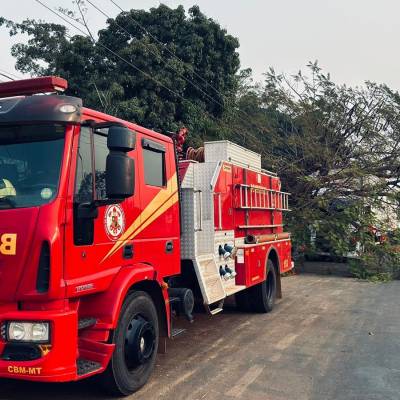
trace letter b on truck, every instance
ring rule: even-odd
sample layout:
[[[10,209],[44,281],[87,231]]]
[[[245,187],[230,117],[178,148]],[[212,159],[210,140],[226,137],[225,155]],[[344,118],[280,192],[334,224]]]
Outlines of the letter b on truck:
[[[16,250],[17,234],[2,234],[0,237],[0,254],[7,255],[16,255]]]

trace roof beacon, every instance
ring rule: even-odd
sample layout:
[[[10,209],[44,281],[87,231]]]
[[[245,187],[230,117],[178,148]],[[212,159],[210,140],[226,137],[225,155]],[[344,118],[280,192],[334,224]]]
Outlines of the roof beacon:
[[[42,77],[15,81],[5,82],[0,83],[0,98],[10,97],[17,96],[24,96],[42,93],[58,93],[63,92],[67,89],[68,85],[67,81],[63,78],[52,76],[48,76]]]

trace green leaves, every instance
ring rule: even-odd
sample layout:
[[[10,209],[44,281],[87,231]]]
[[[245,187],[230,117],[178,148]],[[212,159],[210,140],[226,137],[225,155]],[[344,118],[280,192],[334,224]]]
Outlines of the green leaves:
[[[265,75],[265,83],[263,87],[251,85],[251,76],[243,72],[240,76],[240,90],[236,106],[247,113],[251,121],[264,128],[267,133],[265,137],[237,111],[232,113],[228,124],[236,129],[232,136],[236,142],[243,143],[262,153],[266,168],[276,170],[283,181],[283,188],[292,193],[290,200],[292,212],[286,216],[287,230],[291,231],[295,253],[321,252],[336,255],[344,255],[357,250],[360,257],[363,253],[364,245],[371,241],[370,226],[378,227],[384,232],[393,229],[392,213],[387,217],[388,206],[397,209],[400,165],[400,108],[399,95],[385,86],[368,82],[362,88],[352,88],[336,85],[317,63],[309,63],[307,72],[300,71],[293,77],[279,74],[271,67]],[[240,132],[246,132],[247,137],[242,139]]]
[[[122,118],[133,119],[138,123],[160,130],[173,130],[182,125],[193,126],[194,117],[201,113],[205,119],[219,118],[225,110],[225,99],[235,95],[237,86],[236,73],[239,67],[238,42],[215,22],[204,15],[197,6],[190,9],[187,14],[182,6],[172,9],[164,5],[149,10],[132,10],[120,13],[115,19],[107,19],[107,26],[98,32],[98,40],[94,43],[89,37],[74,35],[70,40],[66,36],[67,30],[65,26],[27,19],[20,23],[0,19],[0,24],[6,27],[11,35],[28,34],[28,43],[14,45],[12,51],[18,70],[36,75],[56,74],[69,80],[69,93],[83,98],[86,106],[115,114]],[[62,14],[78,23],[86,22],[83,18],[76,18],[80,14],[61,8]]]
[[[205,139],[228,139],[261,153],[265,168],[277,171],[282,180],[284,190],[291,192],[290,202],[292,211],[286,218],[296,251],[317,251],[319,244],[334,254],[344,254],[361,244],[360,250],[369,243],[371,237],[367,233],[370,226],[378,226],[384,231],[393,229],[392,214],[385,211],[388,205],[397,209],[399,203],[400,165],[400,95],[384,85],[368,82],[362,87],[352,88],[335,84],[316,62],[309,63],[306,72],[300,71],[293,76],[277,73],[272,67],[266,72],[264,84],[253,82],[250,69],[239,71],[238,40],[230,35],[213,20],[206,17],[196,5],[186,12],[182,6],[173,9],[163,4],[149,10],[129,10],[107,20],[107,26],[100,30],[96,42],[82,35],[67,36],[67,28],[61,25],[28,19],[19,23],[0,18],[0,25],[8,29],[11,35],[28,34],[28,42],[14,45],[12,51],[18,70],[36,75],[58,74],[69,80],[69,93],[83,98],[85,105],[157,130],[174,131],[184,125],[190,129],[189,144],[200,147]],[[64,9],[64,16],[73,18],[76,23],[84,22],[83,14],[71,13]]]

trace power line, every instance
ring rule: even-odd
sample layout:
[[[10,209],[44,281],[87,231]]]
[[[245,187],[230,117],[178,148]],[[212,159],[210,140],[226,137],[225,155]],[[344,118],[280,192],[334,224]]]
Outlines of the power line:
[[[10,80],[14,81],[15,79],[11,77],[6,74],[0,72],[0,76],[2,76]]]
[[[39,0],[33,0],[35,1],[48,10],[54,14],[73,27],[83,34],[84,36],[88,36],[86,32],[85,32],[74,24],[72,23],[68,20],[62,15],[58,13],[54,10],[52,9],[41,1]]]
[[[182,95],[176,92],[172,89],[168,87],[158,80],[153,77],[149,74],[138,67],[134,64],[115,52],[107,46],[103,44],[98,41],[94,41],[88,34],[74,24],[69,21],[61,15],[43,3],[39,0],[34,0],[38,3],[62,19],[67,23],[79,31],[83,35],[91,40],[94,44],[98,45],[111,53],[117,57],[121,60],[125,62],[139,72],[140,72],[148,78],[152,80],[160,86],[167,90],[173,94],[187,101]],[[66,34],[66,36],[72,39],[71,35]]]
[[[187,99],[182,95],[176,92],[172,89],[168,87],[158,80],[153,77],[149,74],[142,70],[134,64],[127,60],[111,49],[107,46],[97,41],[97,42],[88,34],[80,28],[55,11],[39,0],[35,0],[35,1],[54,14],[60,18],[68,24],[76,29],[84,36],[90,39],[94,44],[98,45],[111,53],[135,69],[143,74],[148,78],[167,90],[174,94],[183,100],[191,104],[206,116],[215,121],[225,125],[222,121],[218,121],[214,116],[205,111],[200,109],[195,103]],[[64,35],[70,39],[74,38],[68,34]]]
[[[24,79],[24,78],[20,76],[15,74],[15,73],[10,72],[1,68],[0,69],[1,75],[11,80],[19,79]],[[16,79],[13,79],[14,78]]]
[[[115,0],[110,0],[120,11],[125,13],[129,19],[130,19],[144,32],[162,47],[176,60],[183,65],[188,65],[184,61],[175,54],[163,43],[134,18],[133,19],[132,14],[125,10],[120,7]],[[202,76],[195,72],[193,65],[191,65],[193,74],[203,81],[215,91],[223,100],[224,95],[217,89],[206,80]],[[246,118],[248,123],[254,127],[258,130],[263,131],[264,128],[259,126],[255,123],[251,121],[251,116],[246,112],[242,110],[238,109],[238,112]],[[208,96],[209,98],[217,104],[223,107],[223,105],[212,97]],[[254,138],[258,139],[254,134],[249,132],[250,135]],[[127,30],[123,28],[117,23],[114,17],[114,22],[119,26],[126,31]],[[92,6],[93,6],[91,1],[87,0]],[[102,14],[109,18],[106,14]],[[130,34],[129,32],[126,33]]]
[[[223,108],[224,106],[223,104],[211,96],[195,83],[193,81],[186,77],[173,66],[171,67],[188,83],[200,91],[209,99],[218,105]],[[112,18],[97,6],[91,1],[90,0],[86,0],[87,2],[88,3],[103,15],[107,18]],[[160,56],[164,63],[164,64],[168,66],[168,63],[166,59],[159,54],[155,53],[148,44],[144,43],[144,44],[155,57],[156,57]],[[132,33],[131,33],[117,22],[114,18],[114,23],[131,37],[133,37]],[[179,62],[183,63],[182,61]]]
[[[39,4],[77,30],[84,36],[90,39],[92,43],[101,47],[120,59],[122,61],[129,65],[139,72],[165,89],[183,100],[191,104],[196,108],[199,108],[195,103],[187,99],[182,95],[178,93],[161,82],[149,74],[138,67],[133,63],[127,60],[123,57],[111,49],[107,46],[103,44],[98,41],[97,42],[88,34],[80,28],[65,18],[65,17],[49,7],[40,0],[34,0]],[[200,112],[217,122],[229,128],[226,124],[219,120],[215,120],[217,119],[206,111],[200,109]],[[247,130],[247,134],[249,134],[254,138],[258,140],[260,139],[252,133]],[[251,121],[247,121],[252,125],[261,131],[263,131],[258,126],[254,125]],[[70,39],[73,39],[73,37],[67,34],[64,35]]]
[[[111,53],[135,69],[140,72],[148,78],[156,83],[173,94],[185,101],[191,104],[196,108],[199,108],[195,103],[187,99],[182,95],[178,93],[144,71],[131,62],[127,60],[111,49],[107,46],[103,44],[98,41],[97,42],[88,34],[80,28],[68,20],[62,15],[49,7],[40,0],[34,0],[39,4],[60,18],[68,24],[73,27],[77,30],[84,36],[90,39],[94,44],[98,45]],[[207,116],[215,121],[216,121],[215,117],[203,110],[199,110]],[[70,39],[72,39],[71,35],[66,34],[64,35]],[[78,21],[74,21],[79,23],[84,26],[85,25]]]
[[[139,22],[134,18],[133,19],[132,13],[129,12],[120,7],[118,3],[114,0],[109,1],[114,4],[120,11],[125,13],[129,19],[130,19],[144,32],[150,37],[167,51],[174,59],[183,64],[186,65],[186,63],[174,53],[163,43]],[[193,65],[191,65],[193,74],[203,81],[206,85],[211,87],[223,100],[225,96],[209,82],[195,71]],[[251,121],[251,116],[245,111],[238,109],[239,113],[247,118],[250,125],[263,132],[263,127],[258,126],[257,124]],[[255,138],[257,137],[253,134],[250,134]],[[222,105],[221,103],[217,102],[217,104]],[[92,1],[86,0],[90,3]]]
[[[186,64],[185,62],[174,53],[163,43],[134,18],[132,17],[131,13],[130,13],[119,6],[114,0],[110,0],[120,11],[126,13],[129,18],[141,29],[150,37],[166,50],[171,56],[180,62],[184,64]],[[222,96],[223,98],[223,94],[204,78],[201,75],[197,74],[193,67],[193,65],[191,65],[193,74],[201,80],[208,86],[212,88],[217,94]]]

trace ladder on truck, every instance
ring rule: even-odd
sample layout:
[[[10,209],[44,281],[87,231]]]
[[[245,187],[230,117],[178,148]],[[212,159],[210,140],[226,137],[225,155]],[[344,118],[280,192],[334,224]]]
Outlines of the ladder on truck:
[[[236,208],[252,210],[267,210],[290,211],[289,206],[289,197],[290,193],[265,188],[253,185],[239,184],[236,187],[237,192],[236,197]]]

